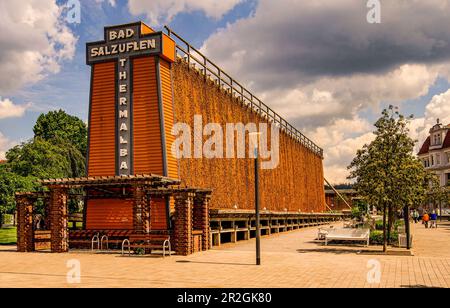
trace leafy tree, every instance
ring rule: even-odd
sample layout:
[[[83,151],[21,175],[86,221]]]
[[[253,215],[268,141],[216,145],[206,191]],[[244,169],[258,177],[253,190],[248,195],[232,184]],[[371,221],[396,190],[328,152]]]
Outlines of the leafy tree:
[[[11,171],[23,177],[32,176],[40,179],[51,178],[78,177],[85,175],[85,159],[76,147],[69,142],[60,140],[54,143],[43,139],[38,136],[32,140],[21,144],[9,150],[6,155],[7,161]]]
[[[383,209],[383,232],[384,244],[383,250],[387,251],[387,239],[390,235],[397,211],[406,207],[422,202],[426,193],[425,181],[426,173],[422,163],[412,154],[415,142],[409,136],[408,124],[410,120],[397,112],[392,105],[388,109],[383,110],[381,118],[375,124],[376,129],[374,133],[376,139],[369,144],[364,145],[362,149],[358,150],[356,156],[349,167],[350,173],[349,179],[356,179],[355,188],[362,197],[370,204],[375,204],[379,208]]]
[[[52,142],[69,141],[78,149],[83,156],[86,156],[87,152],[87,126],[82,120],[77,117],[69,115],[62,110],[57,111],[52,111],[45,114],[41,114],[37,120],[33,130],[36,138],[41,138],[44,140]]]
[[[14,198],[16,192],[23,192],[30,191],[34,190],[36,185],[35,178],[31,177],[23,177],[16,174],[7,169],[7,166],[3,165],[0,168],[0,228],[3,221],[3,215],[13,213],[15,208],[15,196]]]
[[[427,180],[428,188],[426,201],[433,204],[434,208],[438,208],[441,210],[442,205],[443,203],[447,203],[447,205],[450,201],[450,192],[447,187],[441,187],[439,177],[435,174],[430,172],[429,174],[428,172]]]

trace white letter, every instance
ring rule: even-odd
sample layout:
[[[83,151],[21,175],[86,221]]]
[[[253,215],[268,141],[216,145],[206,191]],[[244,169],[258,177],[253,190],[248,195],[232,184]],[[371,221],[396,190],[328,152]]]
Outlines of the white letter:
[[[177,159],[186,158],[191,158],[191,130],[189,126],[185,123],[176,123],[172,128],[171,132],[173,136],[177,136],[176,140],[172,144],[171,149],[173,157]],[[180,133],[181,131],[181,136],[179,136]],[[182,150],[181,148],[182,145]]]
[[[259,127],[261,135],[260,136],[260,157],[264,159],[270,159],[270,161],[261,161],[261,169],[265,170],[270,169],[277,169],[279,162],[279,129],[273,124],[270,125],[271,129],[271,140],[270,145],[271,151],[268,150],[268,132],[267,123],[260,123]]]
[[[210,137],[205,143],[203,149],[203,153],[205,158],[223,158],[223,133],[221,125],[217,123],[210,123],[205,126],[204,131],[204,135]]]
[[[120,169],[123,170],[128,170],[128,167],[126,162],[122,162],[121,165]]]
[[[81,265],[79,260],[75,259],[71,259],[67,261],[66,266],[66,267],[71,269],[67,272],[66,279],[67,283],[70,284],[77,284],[81,283]]]
[[[194,158],[199,159],[203,158],[202,157],[203,143],[203,132],[202,115],[194,115]]]
[[[368,9],[369,7],[370,9],[367,15],[367,22],[371,24],[376,24],[374,23],[380,24],[381,22],[381,4],[379,0],[368,0],[367,5]]]
[[[379,284],[381,281],[381,265],[379,261],[374,259],[370,259],[367,263],[367,268],[369,268],[370,269],[367,274],[367,282],[370,284]]]
[[[119,118],[128,118],[128,111],[126,110],[120,110],[119,113]]]
[[[66,5],[68,9],[68,11],[66,17],[66,21],[69,23],[75,23],[80,24],[81,22],[81,5],[79,0],[69,0]]]

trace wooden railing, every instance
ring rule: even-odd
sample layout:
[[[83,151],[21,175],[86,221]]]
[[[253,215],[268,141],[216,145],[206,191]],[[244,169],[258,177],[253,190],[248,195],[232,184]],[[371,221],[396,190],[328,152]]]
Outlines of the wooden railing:
[[[296,128],[279,115],[248,90],[240,83],[234,79],[217,65],[205,56],[175,32],[166,25],[165,28],[166,34],[176,42],[176,48],[177,56],[184,58],[187,62],[189,67],[198,65],[202,73],[215,81],[218,85],[226,90],[232,95],[238,97],[246,105],[282,130],[288,135],[311,151],[323,158],[323,149],[318,146],[303,134]]]

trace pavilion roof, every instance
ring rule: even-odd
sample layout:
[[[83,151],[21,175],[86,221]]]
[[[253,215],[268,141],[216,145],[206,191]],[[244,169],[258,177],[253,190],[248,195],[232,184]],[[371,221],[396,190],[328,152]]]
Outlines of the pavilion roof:
[[[135,184],[137,185],[156,186],[161,187],[175,185],[180,185],[181,180],[152,174],[144,175],[118,176],[100,176],[77,178],[48,179],[38,181],[44,186],[58,186],[72,188],[76,187],[99,186],[130,186]]]

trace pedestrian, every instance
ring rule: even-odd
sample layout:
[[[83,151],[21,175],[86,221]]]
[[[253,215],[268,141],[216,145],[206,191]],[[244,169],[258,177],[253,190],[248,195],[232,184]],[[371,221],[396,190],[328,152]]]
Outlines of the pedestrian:
[[[419,215],[420,217],[418,210],[416,209],[414,210],[413,211],[412,215],[414,222],[414,223],[418,223],[419,221]]]
[[[437,219],[438,215],[437,215],[435,210],[433,210],[431,216],[430,215],[431,224],[430,228],[437,228]]]
[[[426,229],[427,228],[429,227],[429,223],[430,217],[427,212],[424,212],[424,215],[422,217],[423,225],[424,223]]]

